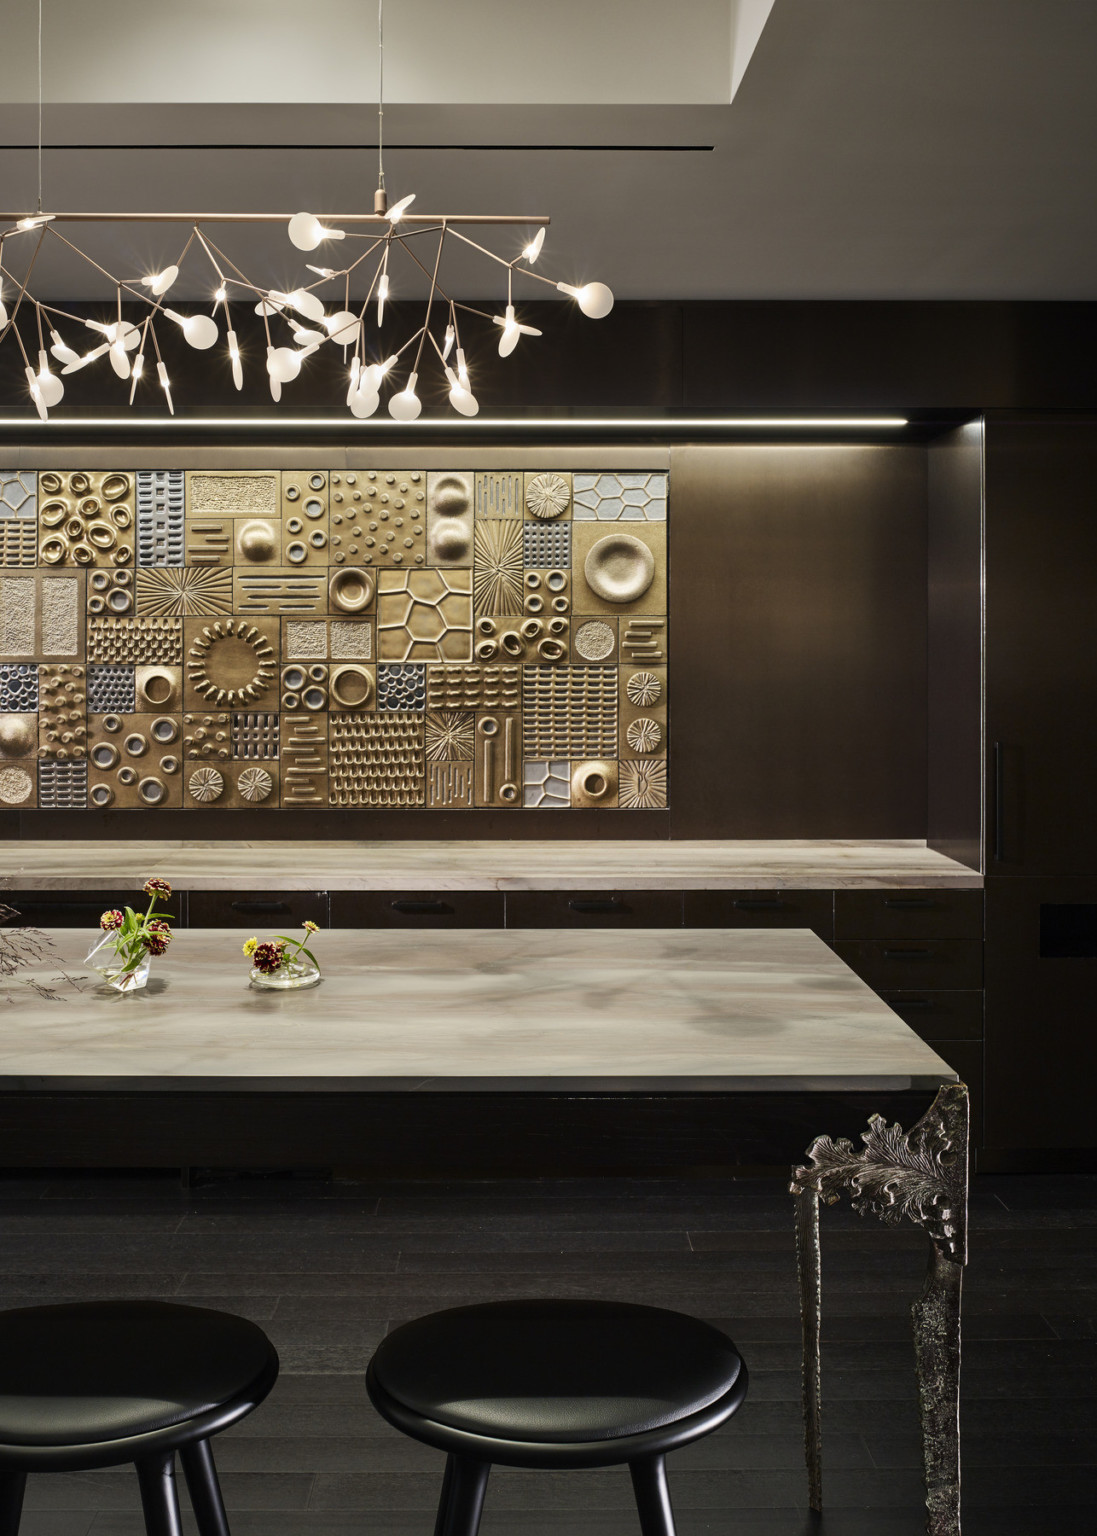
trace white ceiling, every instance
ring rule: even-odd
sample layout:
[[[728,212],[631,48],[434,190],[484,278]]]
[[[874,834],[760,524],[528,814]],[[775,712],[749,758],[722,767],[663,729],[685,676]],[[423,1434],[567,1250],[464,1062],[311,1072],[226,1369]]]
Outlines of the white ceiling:
[[[1097,298],[1097,88],[1097,4],[1084,0],[775,0],[617,0],[466,0],[389,0],[386,21],[386,163],[391,196],[415,189],[421,210],[552,213],[544,263],[567,280],[601,277],[623,298]],[[375,168],[373,101],[376,86],[373,6],[340,0],[177,0],[169,7],[128,0],[46,0],[46,205],[56,208],[162,208],[347,211],[371,205]],[[34,204],[35,1],[6,0],[0,138],[0,147],[0,203]],[[288,240],[273,230],[225,233],[225,242],[257,279],[290,287],[304,275]],[[134,273],[170,260],[177,234],[133,226],[89,235],[95,252]],[[43,295],[90,296],[99,290],[69,263],[45,257],[38,273]],[[459,267],[452,286],[467,297],[497,297],[489,268]]]

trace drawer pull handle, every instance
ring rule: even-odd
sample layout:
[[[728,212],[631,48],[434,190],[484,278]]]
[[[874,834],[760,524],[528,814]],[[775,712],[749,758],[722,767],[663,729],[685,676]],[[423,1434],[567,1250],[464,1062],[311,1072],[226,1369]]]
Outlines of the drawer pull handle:
[[[779,898],[767,900],[763,899],[735,899],[732,904],[735,909],[747,911],[761,911],[782,909],[786,904]]]
[[[247,901],[231,901],[231,909],[246,915],[264,915],[288,913],[291,909],[286,901],[262,900]]]
[[[450,904],[440,899],[428,900],[398,899],[390,903],[391,909],[405,915],[451,915],[454,910]]]
[[[629,910],[619,898],[605,898],[603,899],[571,899],[568,903],[569,909],[579,914],[592,914],[623,913]]]
[[[936,907],[939,903],[933,898],[889,898],[884,901],[884,907],[899,909],[930,909]]]
[[[933,952],[928,948],[919,949],[883,950],[883,959],[903,959],[914,958],[918,959],[931,957]]]

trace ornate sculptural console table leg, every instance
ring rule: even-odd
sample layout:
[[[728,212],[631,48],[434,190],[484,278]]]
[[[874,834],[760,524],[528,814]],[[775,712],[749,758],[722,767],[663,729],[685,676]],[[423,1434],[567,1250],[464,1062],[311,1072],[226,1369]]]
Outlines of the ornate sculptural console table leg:
[[[796,1199],[796,1222],[803,1342],[803,1388],[806,1454],[811,1508],[822,1509],[820,1383],[821,1265],[819,1231],[819,1200],[833,1205],[846,1190],[855,1209],[894,1225],[906,1218],[925,1231],[931,1244],[924,1291],[912,1306],[912,1316],[925,1471],[928,1536],[960,1536],[959,1378],[961,1337],[960,1312],[962,1275],[967,1256],[969,1100],[965,1084],[943,1085],[926,1114],[906,1133],[874,1114],[862,1136],[866,1148],[858,1153],[849,1140],[819,1136],[806,1152],[811,1164],[794,1168],[790,1188]]]

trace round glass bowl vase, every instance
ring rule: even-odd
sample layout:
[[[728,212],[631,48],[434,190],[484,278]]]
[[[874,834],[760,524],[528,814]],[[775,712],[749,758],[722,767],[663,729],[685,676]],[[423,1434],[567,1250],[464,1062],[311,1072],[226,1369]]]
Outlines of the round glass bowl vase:
[[[285,990],[309,988],[319,984],[322,978],[320,970],[309,962],[292,960],[285,962],[274,972],[262,972],[255,968],[251,968],[250,977],[251,986],[262,990]]]
[[[113,989],[123,994],[135,992],[145,987],[149,977],[151,957],[148,951],[144,952],[136,966],[126,969],[124,961],[114,948],[113,933],[104,933],[92,947],[85,959],[85,965],[102,977],[103,981]]]

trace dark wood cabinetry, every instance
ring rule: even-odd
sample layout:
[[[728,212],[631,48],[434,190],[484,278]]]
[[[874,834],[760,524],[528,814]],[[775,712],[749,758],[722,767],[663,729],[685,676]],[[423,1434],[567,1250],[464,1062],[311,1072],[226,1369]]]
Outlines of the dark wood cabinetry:
[[[98,890],[66,891],[62,890],[0,891],[0,903],[14,908],[26,925],[43,928],[78,928],[97,929],[102,912],[109,909],[124,909],[127,905],[144,910],[148,900],[140,890],[103,888]],[[157,905],[178,923],[186,923],[188,916],[188,891],[176,891],[166,904]]]
[[[265,929],[298,926],[307,920],[324,927],[329,926],[329,901],[327,892],[303,891],[254,891],[193,891],[189,893],[188,916],[189,925],[195,927],[246,926],[261,927]]]
[[[508,928],[560,928],[564,929],[598,927],[662,928],[682,926],[682,892],[647,890],[621,891],[544,890],[537,891],[508,892],[506,903],[506,924]]]
[[[828,890],[743,890],[686,891],[684,902],[684,922],[687,927],[788,927],[809,929],[825,940],[831,940],[834,930],[834,894]]]
[[[503,893],[495,891],[346,891],[331,893],[331,922],[333,927],[438,929],[443,928],[502,928],[505,921],[505,899]]]

